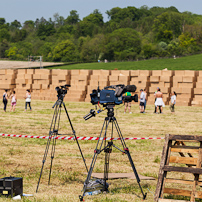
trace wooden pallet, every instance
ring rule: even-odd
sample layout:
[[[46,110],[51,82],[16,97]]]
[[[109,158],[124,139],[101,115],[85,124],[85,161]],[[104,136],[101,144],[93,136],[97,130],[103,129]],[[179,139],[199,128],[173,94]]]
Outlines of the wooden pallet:
[[[187,201],[195,202],[195,199],[198,198],[202,199],[202,188],[199,186],[202,186],[202,182],[199,178],[202,173],[201,163],[202,165],[202,136],[178,135],[169,135],[169,134],[165,136],[165,141],[162,154],[159,173],[157,185],[155,195],[155,201],[164,202],[184,202],[188,200],[181,200],[165,199],[166,194],[169,195],[178,195],[190,198],[191,199]],[[184,173],[183,178],[179,179],[173,178],[174,175],[179,175]],[[168,177],[168,174],[172,176],[172,177]],[[190,179],[183,179],[187,177]]]

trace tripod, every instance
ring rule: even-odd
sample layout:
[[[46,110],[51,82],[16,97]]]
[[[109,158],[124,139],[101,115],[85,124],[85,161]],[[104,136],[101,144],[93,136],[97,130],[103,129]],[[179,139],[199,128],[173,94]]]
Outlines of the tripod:
[[[105,152],[105,156],[104,175],[104,190],[102,191],[108,191],[107,181],[108,179],[109,164],[110,154],[112,151],[112,147],[116,148],[117,149],[123,153],[127,154],[130,163],[134,173],[140,189],[144,200],[146,197],[146,193],[145,195],[140,184],[140,179],[137,172],[131,156],[129,150],[126,146],[126,144],[116,119],[114,116],[114,105],[107,105],[106,107],[107,111],[108,109],[107,116],[104,121],[99,138],[96,147],[94,151],[94,155],[91,164],[90,169],[89,169],[86,181],[84,182],[83,193],[83,194],[79,196],[81,202],[82,200],[83,202],[83,198],[93,171],[96,161],[97,158],[100,153],[104,151]],[[114,125],[119,137],[121,141],[122,147],[123,145],[123,150],[119,148],[114,144],[112,140],[113,139],[113,135]],[[111,139],[108,143],[106,140],[106,136],[108,127],[111,122],[112,127],[111,134]],[[89,118],[90,117],[86,118],[89,119]]]
[[[56,141],[58,135],[63,135],[58,133],[60,121],[61,114],[61,110],[62,106],[64,107],[65,111],[71,127],[72,131],[73,134],[62,134],[65,135],[72,135],[74,136],[74,140],[76,140],[77,144],[79,149],[85,166],[88,173],[88,169],[86,164],[85,159],[81,150],[78,140],[76,136],[76,133],[71,122],[70,118],[68,113],[64,102],[63,101],[64,97],[67,92],[68,91],[58,91],[58,99],[53,106],[54,110],[53,118],[52,119],[49,133],[49,137],[47,142],[46,147],[44,154],[44,156],[42,162],[42,166],[38,183],[37,187],[36,192],[37,193],[42,175],[43,170],[44,166],[48,153],[48,151],[52,140],[51,160],[49,175],[49,179],[48,184],[49,186],[50,182],[51,174],[53,161],[55,153]]]

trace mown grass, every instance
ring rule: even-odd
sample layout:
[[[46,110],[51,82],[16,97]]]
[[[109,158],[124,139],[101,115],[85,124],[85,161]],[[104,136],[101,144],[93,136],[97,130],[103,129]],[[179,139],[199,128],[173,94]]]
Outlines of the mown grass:
[[[42,202],[79,201],[78,197],[82,192],[83,184],[86,178],[84,165],[75,141],[57,140],[56,151],[52,170],[51,185],[47,185],[49,172],[51,147],[46,161],[38,193],[35,193],[38,180],[41,169],[43,156],[47,140],[39,139],[8,138],[0,137],[0,178],[10,176],[23,177],[24,189],[24,193],[34,194],[34,197],[23,198],[22,201]],[[201,125],[202,115],[202,108],[198,107],[182,107],[176,106],[176,113],[172,115],[167,105],[164,109],[164,114],[153,114],[154,106],[147,106],[147,114],[139,114],[138,105],[132,105],[132,110],[133,114],[123,114],[123,108],[119,109],[116,117],[124,137],[163,137],[168,133],[174,134],[201,135],[202,131]],[[24,135],[48,135],[53,113],[52,106],[55,102],[39,101],[32,100],[32,112],[24,112],[24,100],[18,100],[16,112],[8,112],[4,113],[2,108],[0,114],[1,125],[0,126],[0,133]],[[126,143],[129,149],[138,173],[142,175],[153,177],[157,179],[160,161],[164,140],[145,140],[131,141],[127,140]],[[103,112],[97,116],[86,121],[82,118],[93,106],[88,103],[74,103],[68,102],[66,105],[74,128],[78,137],[98,137],[105,117],[107,112]],[[142,201],[141,194],[136,180],[124,179],[118,179],[116,180],[109,180],[109,193],[85,197],[85,201],[94,202],[98,201],[107,202],[138,202]],[[119,173],[128,173],[133,172],[127,157],[114,148],[110,157],[110,172]],[[79,141],[82,150],[88,167],[90,166],[96,145],[97,141]],[[148,192],[147,201],[152,202],[156,186],[157,180],[142,180],[141,183],[145,192]],[[59,133],[64,134],[71,133],[71,129],[64,110],[62,110]],[[101,153],[98,157],[95,165],[94,172],[103,172],[104,166],[104,153]],[[113,141],[116,146],[122,148],[120,141]],[[7,201],[11,201],[11,199],[0,198],[0,202]],[[186,179],[187,175],[183,173],[183,177]],[[114,131],[114,138],[118,134]],[[111,127],[109,127],[109,137]]]
[[[119,62],[99,63],[84,63],[68,65],[61,66],[55,67],[51,67],[51,69],[90,69],[97,70],[101,69],[112,70],[116,69],[121,70],[139,70],[137,69],[144,70],[161,70],[166,68],[169,70],[202,70],[202,54],[198,54],[196,55],[183,57],[175,59],[171,58],[167,59],[153,59],[140,61],[128,62]]]

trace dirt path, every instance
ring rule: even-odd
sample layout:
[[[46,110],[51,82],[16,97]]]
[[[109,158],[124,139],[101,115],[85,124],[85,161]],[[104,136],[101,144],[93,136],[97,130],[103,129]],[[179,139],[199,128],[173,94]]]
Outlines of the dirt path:
[[[0,69],[12,69],[25,68],[40,67],[40,62],[36,62],[20,61],[0,61]],[[43,62],[42,65],[43,67],[47,66],[58,65],[63,63],[46,62]]]

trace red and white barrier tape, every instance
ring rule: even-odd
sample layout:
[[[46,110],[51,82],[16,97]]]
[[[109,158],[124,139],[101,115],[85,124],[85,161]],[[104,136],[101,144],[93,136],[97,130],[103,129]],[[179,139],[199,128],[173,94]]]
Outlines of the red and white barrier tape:
[[[26,138],[43,139],[49,139],[49,136],[36,136],[26,135],[22,135],[6,134],[0,133],[0,136],[5,137],[13,137]],[[124,140],[149,140],[160,139],[164,139],[164,137],[144,137],[146,138],[140,137],[136,137],[132,138],[124,138]],[[77,137],[78,140],[99,140],[99,138],[97,137]],[[54,139],[65,140],[73,140],[76,138],[72,137],[66,137],[62,136],[58,136]],[[106,140],[120,140],[120,138],[106,138]],[[100,138],[101,141],[104,138]]]

